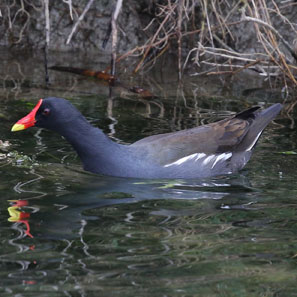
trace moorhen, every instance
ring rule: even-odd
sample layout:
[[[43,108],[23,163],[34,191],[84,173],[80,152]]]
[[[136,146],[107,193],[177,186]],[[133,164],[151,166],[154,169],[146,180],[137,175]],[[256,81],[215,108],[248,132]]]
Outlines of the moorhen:
[[[263,130],[272,119],[282,110],[282,104],[275,104],[264,110],[259,110],[259,107],[253,107],[221,121],[185,130],[146,137],[129,145],[118,144],[107,137],[100,129],[93,127],[73,105],[65,99],[51,97],[45,99],[41,99],[32,111],[13,126],[11,131],[19,131],[33,126],[50,129],[57,132],[70,142],[82,161],[85,170],[95,173],[121,177],[154,178],[203,178],[234,173],[243,168],[249,160],[256,143]]]

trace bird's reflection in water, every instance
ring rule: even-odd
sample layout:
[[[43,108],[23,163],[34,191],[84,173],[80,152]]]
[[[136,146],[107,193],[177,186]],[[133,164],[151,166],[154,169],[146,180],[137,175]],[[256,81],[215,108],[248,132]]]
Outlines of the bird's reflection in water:
[[[11,222],[25,224],[23,235],[37,238],[70,239],[78,236],[82,236],[82,229],[89,220],[98,220],[98,217],[86,214],[88,210],[113,206],[118,206],[124,204],[136,204],[140,202],[162,200],[177,200],[200,201],[203,199],[208,201],[207,208],[219,208],[223,203],[222,198],[232,196],[232,193],[248,193],[255,190],[249,184],[248,180],[242,174],[240,176],[202,180],[151,180],[131,179],[108,177],[98,177],[91,176],[88,183],[82,187],[75,193],[58,196],[49,194],[41,198],[24,200],[16,200],[8,209]],[[186,210],[182,208],[173,212],[165,209],[156,209],[151,212],[152,215],[163,215],[180,216],[191,215],[195,210]],[[22,211],[22,206],[26,209],[34,208],[35,212]],[[201,209],[201,212],[209,210]],[[28,217],[23,218],[24,214]]]

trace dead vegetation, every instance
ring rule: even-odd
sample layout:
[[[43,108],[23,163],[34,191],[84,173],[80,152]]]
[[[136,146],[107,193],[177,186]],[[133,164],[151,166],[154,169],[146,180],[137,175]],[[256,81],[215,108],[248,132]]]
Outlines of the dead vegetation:
[[[285,85],[289,82],[297,85],[296,76],[297,48],[297,24],[285,17],[289,9],[297,8],[297,4],[293,1],[277,1],[253,0],[248,1],[192,0],[183,0],[173,1],[169,0],[163,4],[157,4],[157,13],[145,30],[155,25],[152,36],[141,46],[133,49],[122,56],[119,60],[137,52],[141,55],[140,61],[135,68],[135,73],[144,65],[144,61],[152,50],[158,53],[154,60],[167,49],[175,44],[177,49],[179,77],[187,66],[196,65],[196,75],[203,74],[214,75],[229,74],[234,75],[248,68],[268,78],[281,78]],[[251,36],[240,44],[239,39],[243,33]],[[281,35],[285,27],[287,32],[286,36]],[[296,40],[290,40],[292,36],[296,36]]]
[[[296,70],[297,52],[297,24],[294,20],[292,11],[297,8],[297,3],[292,0],[274,0],[270,1],[260,0],[168,0],[152,0],[145,2],[150,4],[148,8],[152,16],[150,20],[142,30],[148,36],[143,44],[129,50],[116,59],[115,50],[116,35],[112,35],[116,29],[113,22],[111,32],[112,40],[113,58],[117,63],[131,56],[136,56],[138,60],[135,64],[134,73],[153,63],[162,55],[169,50],[175,52],[178,58],[178,71],[180,79],[186,68],[195,69],[193,75],[221,75],[226,74],[235,75],[241,71],[249,69],[270,80],[280,81],[286,89],[288,84],[297,86]],[[13,0],[0,5],[0,20],[12,33],[14,25],[18,27],[17,34],[10,34],[12,44],[20,44],[25,38],[26,34],[30,34],[29,25],[31,20],[30,9],[40,12],[41,19],[45,19],[44,42],[46,49],[50,41],[50,15],[48,5],[48,0],[33,1],[29,0]],[[74,0],[63,0],[73,21],[72,32],[65,37],[65,42],[69,43],[80,24],[88,14],[88,11],[94,0],[85,1],[80,10],[75,9]],[[113,16],[117,15],[121,12],[117,11],[119,3],[124,6],[128,3],[117,0],[115,3]],[[111,20],[115,18],[111,16]]]

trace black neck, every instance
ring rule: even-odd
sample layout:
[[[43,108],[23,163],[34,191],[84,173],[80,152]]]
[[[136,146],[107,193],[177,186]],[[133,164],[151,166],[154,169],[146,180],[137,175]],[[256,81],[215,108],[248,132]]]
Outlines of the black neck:
[[[117,166],[118,160],[115,160],[116,156],[121,156],[123,146],[114,142],[107,137],[100,129],[94,127],[82,117],[80,117],[62,127],[59,127],[59,133],[66,138],[67,141],[69,141],[77,153],[84,165],[84,169],[93,172],[98,173],[109,174],[110,171],[116,169],[113,167]]]

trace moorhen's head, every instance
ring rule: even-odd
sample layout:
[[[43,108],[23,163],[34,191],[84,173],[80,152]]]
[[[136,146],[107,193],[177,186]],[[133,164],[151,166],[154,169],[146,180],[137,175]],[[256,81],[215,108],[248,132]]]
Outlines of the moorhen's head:
[[[32,111],[26,116],[21,119],[12,127],[11,131],[18,131],[26,129],[33,126],[50,129],[51,130],[57,131],[68,123],[79,117],[82,117],[81,113],[69,102],[66,100],[61,98],[49,97],[50,98],[40,99],[39,101]]]

